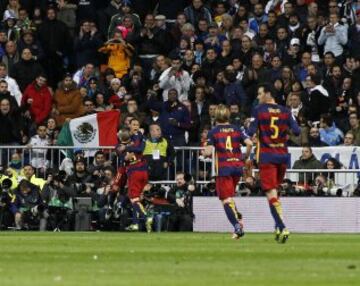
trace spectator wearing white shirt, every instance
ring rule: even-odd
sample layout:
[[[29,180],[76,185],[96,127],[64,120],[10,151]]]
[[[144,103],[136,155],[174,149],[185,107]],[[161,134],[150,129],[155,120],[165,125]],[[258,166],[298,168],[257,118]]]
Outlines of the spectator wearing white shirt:
[[[0,63],[0,79],[2,79],[6,81],[8,85],[8,90],[13,97],[15,97],[16,100],[19,106],[21,105],[22,94],[18,85],[16,81],[12,78],[8,76],[7,71],[6,65],[4,63]]]
[[[339,24],[339,16],[333,12],[329,17],[329,24],[322,28],[320,35],[318,39],[318,45],[324,45],[324,54],[329,51],[333,52],[335,56],[338,60],[341,59],[344,50],[343,46],[347,44],[348,40],[348,27],[343,25]]]
[[[168,91],[171,89],[176,89],[178,93],[178,101],[188,100],[188,94],[190,87],[192,81],[189,73],[181,68],[182,64],[181,58],[173,56],[171,63],[171,67],[165,70],[161,75],[159,79],[159,85],[162,90],[163,88],[163,100],[166,101],[168,100]]]
[[[31,151],[31,165],[36,169],[40,169],[38,170],[42,173],[46,172],[45,171],[49,166],[49,161],[46,157],[47,153],[47,149],[36,149],[36,147],[46,147],[50,145],[50,141],[47,135],[47,128],[45,124],[39,124],[37,128],[37,134],[31,137],[28,147],[32,148]]]

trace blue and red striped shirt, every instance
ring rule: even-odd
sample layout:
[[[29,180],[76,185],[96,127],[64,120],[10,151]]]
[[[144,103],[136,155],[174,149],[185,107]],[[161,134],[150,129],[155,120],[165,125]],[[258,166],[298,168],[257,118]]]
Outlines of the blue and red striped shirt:
[[[257,159],[258,163],[287,164],[290,158],[287,147],[288,135],[288,131],[291,130],[296,135],[300,134],[300,129],[295,119],[288,108],[275,104],[260,104],[254,108],[248,133],[251,136],[257,132],[258,140],[256,149],[257,153]]]
[[[242,160],[242,154],[241,149],[242,143],[245,139],[249,138],[243,129],[241,129],[234,125],[229,124],[227,125],[219,125],[213,128],[208,134],[208,139],[207,144],[214,146],[215,150],[216,162],[216,172],[218,176],[238,176],[242,175],[242,168],[244,164]]]
[[[130,138],[131,142],[125,149],[125,153],[134,153],[134,156],[132,160],[128,161],[126,161],[126,169],[128,175],[132,172],[137,171],[146,171],[148,170],[146,161],[143,155],[143,153],[145,146],[145,139],[142,133],[138,132],[137,134],[133,134]]]

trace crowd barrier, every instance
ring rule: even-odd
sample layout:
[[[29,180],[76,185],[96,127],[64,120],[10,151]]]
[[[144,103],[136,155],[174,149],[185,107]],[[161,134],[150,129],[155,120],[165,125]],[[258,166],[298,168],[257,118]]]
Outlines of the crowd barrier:
[[[118,163],[114,147],[110,146],[104,146],[97,148],[86,147],[58,146],[38,146],[34,147],[28,146],[0,146],[0,164],[8,166],[11,160],[11,157],[14,152],[21,154],[22,165],[29,163],[34,166],[38,175],[40,174],[38,169],[59,169],[65,158],[73,157],[74,152],[78,151],[82,151],[87,161],[87,165],[91,164],[96,151],[101,150],[107,155],[107,159],[113,162],[118,168]],[[194,179],[200,184],[211,182],[212,174],[214,174],[214,153],[211,158],[205,158],[200,154],[204,147],[175,147],[175,158],[171,165],[167,169],[166,181],[170,182],[174,182],[175,174],[180,171],[194,175]]]
[[[283,197],[282,201],[284,217],[288,228],[293,233],[360,233],[360,198],[338,198],[302,197]],[[221,202],[216,197],[195,197],[193,201],[193,210],[195,215],[194,226],[194,231],[199,232],[232,232],[233,230],[225,215]],[[246,232],[274,232],[274,223],[270,213],[268,203],[265,197],[242,197],[240,198],[234,198],[239,210],[243,215]]]
[[[83,151],[88,164],[90,164],[94,155],[97,150],[102,150],[107,154],[108,160],[113,161],[116,166],[118,164],[114,147],[110,146],[105,146],[97,148],[86,147],[58,146],[35,147],[25,146],[0,146],[0,163],[3,165],[9,165],[12,154],[16,151],[21,154],[22,164],[29,163],[35,167],[38,173],[41,167],[48,169],[59,169],[65,158],[71,157],[74,152],[79,150]],[[204,147],[175,147],[176,156],[173,162],[167,169],[167,174],[166,179],[161,183],[175,183],[175,173],[182,171],[193,175],[194,179],[198,184],[203,185],[209,183],[212,179],[215,172],[215,154],[213,153],[211,158],[205,158],[200,154]],[[295,182],[299,182],[300,176],[304,182],[314,179],[319,174],[323,174],[328,177],[334,173],[333,181],[342,186],[353,186],[357,184],[360,172],[358,163],[348,169],[334,170],[301,170],[287,169],[287,178]],[[349,158],[348,160],[353,162],[357,157],[358,147],[344,148],[342,152],[338,151],[333,155],[339,158]],[[313,150],[318,153],[322,160],[329,157],[330,151],[334,151],[332,147],[327,148],[317,148]],[[288,148],[293,162],[294,158],[294,154],[298,154],[300,148]],[[253,170],[254,177],[257,173],[257,170]],[[321,149],[323,153],[319,153]]]
[[[336,195],[336,191],[339,189],[343,190],[343,196],[351,196],[353,192],[359,184],[360,169],[354,169],[350,170],[344,169],[335,170],[325,169],[288,169],[285,175],[285,179],[288,179],[290,183],[295,184],[295,186],[310,187],[311,184],[312,186],[319,185],[323,185],[329,189],[329,195]],[[259,170],[254,168],[253,172],[253,176],[257,177]],[[319,180],[319,176],[323,177],[323,181]]]

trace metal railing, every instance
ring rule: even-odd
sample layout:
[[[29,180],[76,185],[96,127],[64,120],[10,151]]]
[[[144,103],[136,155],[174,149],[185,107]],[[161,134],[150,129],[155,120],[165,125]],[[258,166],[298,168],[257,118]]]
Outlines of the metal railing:
[[[97,150],[103,150],[109,160],[113,162],[114,166],[118,168],[114,146],[102,146],[97,148],[89,147],[57,146],[0,146],[0,164],[9,166],[12,154],[16,152],[20,154],[22,165],[29,163],[33,165],[37,171],[42,168],[45,169],[58,169],[65,158],[71,157],[73,152],[79,150],[83,152],[89,166],[92,161],[92,158]],[[171,184],[175,182],[175,176],[177,172],[181,171],[192,175],[197,183],[202,185],[211,182],[215,172],[215,153],[212,154],[212,158],[204,158],[201,153],[204,147],[175,147],[175,159],[167,169],[166,179],[157,181],[157,183]],[[332,176],[335,183],[343,185],[356,185],[360,176],[360,169],[351,169],[330,170],[318,169],[314,170],[300,169],[288,169],[285,176],[292,181],[302,184],[312,181],[320,174],[327,174],[326,177]],[[255,169],[253,171],[254,175],[259,171]]]
[[[31,164],[39,175],[39,170],[54,169],[58,169],[65,158],[73,157],[73,153],[76,151],[82,151],[86,160],[88,165],[92,162],[94,154],[99,150],[103,150],[106,155],[108,160],[113,162],[114,167],[118,167],[115,150],[113,146],[102,146],[97,148],[89,147],[57,146],[0,146],[0,164],[8,166],[11,161],[12,154],[16,153],[20,154],[22,165],[27,164]],[[212,158],[206,158],[200,153],[205,147],[174,147],[175,151],[175,158],[166,171],[166,180],[163,181],[171,184],[175,182],[176,173],[181,171],[192,175],[198,184],[204,184],[210,182],[214,172],[215,153],[212,154]]]
[[[285,178],[292,182],[297,186],[309,187],[312,186],[322,185],[329,189],[333,188],[336,189],[343,189],[350,194],[355,190],[358,185],[360,181],[360,169],[288,169],[285,174]],[[253,169],[253,176],[257,176],[259,171],[258,169]]]

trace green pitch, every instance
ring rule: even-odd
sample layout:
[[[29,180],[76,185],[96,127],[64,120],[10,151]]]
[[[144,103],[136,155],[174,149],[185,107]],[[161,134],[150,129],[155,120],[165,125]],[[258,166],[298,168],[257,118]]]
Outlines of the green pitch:
[[[293,234],[287,244],[281,245],[274,242],[271,234],[247,234],[242,241],[234,241],[229,238],[229,234],[200,234],[196,233],[184,234],[164,233],[160,234],[126,233],[30,233],[0,232],[0,286],[96,285],[209,285],[225,286],[230,285],[298,285],[306,286],[313,285],[360,285],[360,235],[305,235]]]

